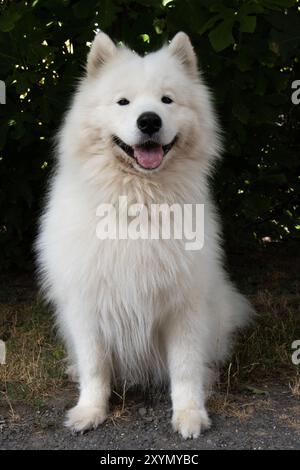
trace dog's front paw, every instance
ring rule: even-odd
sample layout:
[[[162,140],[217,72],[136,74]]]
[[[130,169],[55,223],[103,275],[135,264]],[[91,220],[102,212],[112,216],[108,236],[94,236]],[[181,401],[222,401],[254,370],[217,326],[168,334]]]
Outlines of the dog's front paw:
[[[207,413],[205,409],[197,409],[188,408],[184,409],[174,410],[173,415],[172,421],[173,429],[179,433],[185,439],[191,438],[195,438],[199,437],[200,433],[210,427],[211,423]]]
[[[90,429],[96,429],[100,424],[104,422],[107,417],[106,409],[102,407],[98,407],[90,405],[77,405],[67,412],[67,418],[65,422],[65,426],[69,428],[73,431],[82,433]]]

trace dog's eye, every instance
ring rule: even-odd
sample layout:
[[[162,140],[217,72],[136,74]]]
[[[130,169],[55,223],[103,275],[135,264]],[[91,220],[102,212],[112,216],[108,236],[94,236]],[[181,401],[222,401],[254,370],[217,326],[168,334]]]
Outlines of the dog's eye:
[[[121,106],[125,106],[129,104],[129,100],[125,98],[120,99],[117,103],[118,104]]]
[[[161,99],[161,101],[165,104],[169,104],[173,103],[173,100],[168,96],[163,96]]]

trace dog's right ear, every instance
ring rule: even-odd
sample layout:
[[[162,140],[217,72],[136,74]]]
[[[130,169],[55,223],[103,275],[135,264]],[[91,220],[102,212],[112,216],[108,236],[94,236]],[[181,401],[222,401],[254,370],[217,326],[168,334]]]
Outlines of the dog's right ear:
[[[95,37],[88,55],[87,64],[87,72],[89,76],[94,76],[102,65],[112,58],[116,54],[117,50],[116,46],[109,36],[102,32],[99,32]]]
[[[177,58],[184,67],[189,74],[193,77],[197,77],[198,74],[197,69],[197,60],[195,52],[189,38],[187,34],[183,32],[178,32],[175,36],[170,43],[168,47],[172,55]]]

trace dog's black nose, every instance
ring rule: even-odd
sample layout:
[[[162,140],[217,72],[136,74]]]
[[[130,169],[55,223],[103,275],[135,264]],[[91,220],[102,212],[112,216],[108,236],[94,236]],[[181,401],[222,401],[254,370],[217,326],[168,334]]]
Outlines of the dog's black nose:
[[[137,125],[138,127],[141,131],[142,132],[146,134],[151,135],[159,131],[162,125],[162,121],[160,117],[160,116],[153,112],[144,112],[144,113],[140,115],[137,121]]]

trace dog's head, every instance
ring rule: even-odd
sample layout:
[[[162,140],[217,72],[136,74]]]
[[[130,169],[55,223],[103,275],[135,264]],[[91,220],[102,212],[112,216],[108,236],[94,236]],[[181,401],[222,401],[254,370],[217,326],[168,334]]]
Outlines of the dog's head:
[[[106,150],[108,148],[113,157],[117,158],[124,168],[144,173],[155,172],[163,168],[178,152],[191,155],[194,142],[200,138],[199,129],[202,129],[203,139],[207,133],[206,124],[213,120],[207,91],[198,74],[196,56],[188,36],[180,31],[169,44],[158,51],[142,57],[123,46],[116,46],[106,34],[100,32],[95,38],[88,56],[86,78],[82,86],[86,92],[89,121],[95,128],[101,129],[99,135]]]

